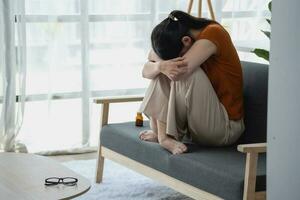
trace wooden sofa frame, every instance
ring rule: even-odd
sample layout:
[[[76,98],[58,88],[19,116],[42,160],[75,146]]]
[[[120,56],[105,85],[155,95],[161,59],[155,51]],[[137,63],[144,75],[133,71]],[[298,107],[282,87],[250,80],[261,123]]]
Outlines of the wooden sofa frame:
[[[218,200],[223,199],[215,195],[207,192],[181,181],[143,164],[133,160],[123,155],[113,151],[101,145],[99,138],[98,158],[97,160],[96,173],[96,183],[102,182],[104,162],[105,158],[109,159],[127,167],[148,177],[158,181],[163,184],[185,195],[195,199],[204,200]],[[246,144],[238,145],[237,150],[241,152],[246,154],[244,186],[243,200],[266,200],[266,191],[255,192],[256,180],[256,172],[257,166],[258,154],[266,152],[266,143],[258,143],[254,144]],[[135,102],[143,100],[143,96],[126,96],[124,97],[108,97],[104,98],[94,99],[94,103],[98,104],[102,104],[101,115],[101,129],[103,126],[108,124],[109,106],[112,103],[116,103]]]

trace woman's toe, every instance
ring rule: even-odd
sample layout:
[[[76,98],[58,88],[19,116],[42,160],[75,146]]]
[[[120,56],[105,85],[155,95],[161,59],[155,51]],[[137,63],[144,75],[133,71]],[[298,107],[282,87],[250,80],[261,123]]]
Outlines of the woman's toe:
[[[141,135],[147,132],[147,130],[143,130],[145,131],[142,131],[138,134]]]
[[[179,144],[175,150],[174,149],[174,154],[177,154],[175,155],[180,154],[181,154],[187,151],[187,147],[183,144]]]
[[[181,154],[182,152],[181,148],[179,147],[178,147],[174,149],[172,153],[175,155]]]
[[[142,140],[147,140],[147,135],[145,134],[144,133],[141,137]]]
[[[181,154],[180,153],[178,149],[176,149],[172,152],[174,156],[175,155]]]
[[[146,131],[142,131],[141,133],[140,131],[139,137],[142,141],[145,135]]]

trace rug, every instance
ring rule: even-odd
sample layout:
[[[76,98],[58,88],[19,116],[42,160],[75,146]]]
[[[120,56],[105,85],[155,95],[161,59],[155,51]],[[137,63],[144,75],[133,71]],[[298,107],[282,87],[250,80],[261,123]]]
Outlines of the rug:
[[[95,172],[96,160],[76,160],[62,163],[67,167],[81,175],[87,178],[91,181],[91,188],[88,192],[81,196],[76,198],[76,200],[144,200],[191,200],[191,198],[185,196],[144,176],[137,173],[110,160],[105,160],[103,181],[100,185],[95,183]]]

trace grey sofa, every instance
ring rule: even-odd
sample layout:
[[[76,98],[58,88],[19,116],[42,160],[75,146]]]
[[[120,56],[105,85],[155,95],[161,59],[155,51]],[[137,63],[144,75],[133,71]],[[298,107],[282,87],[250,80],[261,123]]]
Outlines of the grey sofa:
[[[138,101],[142,100],[143,97],[104,98],[94,100],[95,103],[102,104],[102,127],[100,135],[99,156],[97,164],[97,173],[96,182],[101,182],[102,176],[104,158],[111,159],[143,174],[157,180],[182,193],[195,199],[226,199],[230,200],[251,199],[266,199],[266,133],[267,100],[268,66],[256,63],[242,62],[244,78],[245,123],[246,129],[243,135],[235,145],[228,147],[203,147],[193,144],[187,144],[189,149],[188,153],[177,155],[172,155],[155,143],[146,142],[139,140],[138,135],[141,130],[149,129],[148,124],[141,128],[136,127],[134,122],[111,124],[107,124],[109,104],[117,102]]]

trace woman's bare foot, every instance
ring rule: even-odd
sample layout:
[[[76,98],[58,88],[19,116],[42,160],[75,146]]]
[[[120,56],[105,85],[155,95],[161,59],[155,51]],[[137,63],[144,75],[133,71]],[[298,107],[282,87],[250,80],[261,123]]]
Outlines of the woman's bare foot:
[[[151,130],[147,130],[140,132],[139,137],[139,138],[144,141],[154,142],[158,142],[158,137],[156,133]]]
[[[169,151],[173,154],[175,155],[177,154],[181,154],[187,151],[187,147],[183,143],[179,142],[174,139],[172,139],[172,138],[168,136],[166,137],[159,142],[161,146],[168,150]]]

